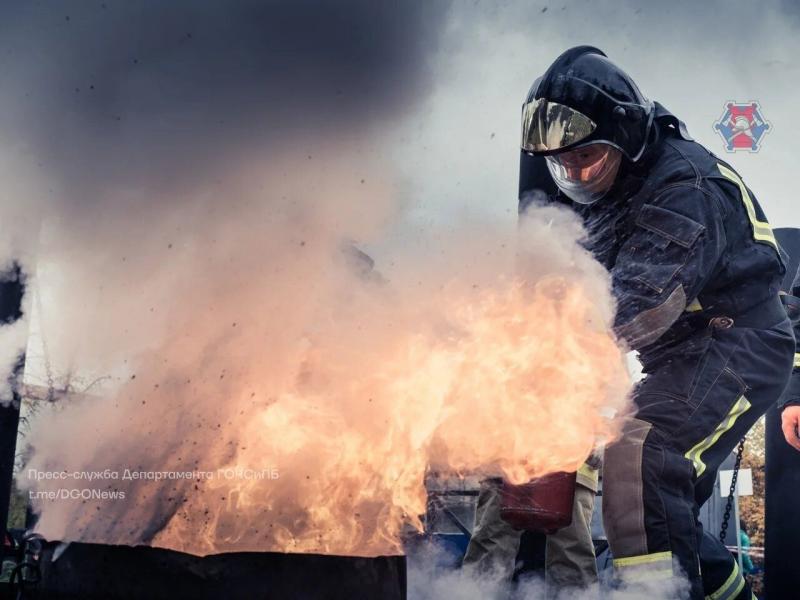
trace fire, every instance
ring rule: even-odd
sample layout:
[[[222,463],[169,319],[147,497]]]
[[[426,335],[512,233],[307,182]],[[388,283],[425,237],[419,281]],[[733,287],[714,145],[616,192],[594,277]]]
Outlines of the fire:
[[[538,209],[519,232],[520,247],[515,250],[511,233],[486,226],[442,242],[447,251],[417,255],[407,251],[376,266],[382,277],[341,257],[341,239],[375,236],[389,210],[375,200],[389,195],[347,175],[346,166],[320,173],[321,182],[302,182],[307,189],[338,189],[348,203],[319,202],[316,196],[297,200],[298,182],[288,178],[282,189],[282,164],[259,176],[271,183],[272,204],[254,201],[247,193],[258,188],[250,178],[225,189],[233,200],[209,216],[204,204],[166,220],[164,244],[142,245],[135,231],[118,243],[117,254],[68,263],[61,298],[88,286],[74,282],[104,280],[104,300],[90,318],[91,336],[79,336],[81,322],[55,320],[49,344],[71,363],[108,368],[130,357],[125,383],[98,399],[84,398],[37,414],[25,470],[118,473],[116,478],[73,482],[73,486],[125,493],[123,499],[35,500],[41,518],[36,529],[47,538],[122,544],[149,544],[199,554],[233,551],[320,552],[349,556],[400,553],[403,528],[419,527],[426,500],[424,480],[427,471],[466,475],[503,475],[515,483],[581,465],[595,444],[613,439],[617,430],[608,415],[625,407],[629,383],[623,355],[609,331],[613,310],[607,274],[575,241],[583,234],[575,216],[553,208]],[[33,492],[65,488],[64,480],[22,481]],[[124,478],[125,472],[189,473],[192,477]],[[137,297],[129,282],[145,278],[152,283]],[[176,231],[192,233],[183,243],[173,242]],[[168,246],[169,260],[151,248]]]
[[[155,540],[157,545],[196,552],[242,549],[369,555],[400,553],[400,532],[408,522],[421,527],[417,517],[425,511],[424,474],[430,465],[444,472],[501,474],[518,483],[552,472],[577,468],[597,441],[613,438],[613,424],[600,415],[611,399],[625,395],[620,383],[626,381],[622,356],[582,286],[553,276],[529,288],[518,281],[505,281],[499,289],[478,293],[469,298],[445,294],[436,300],[448,319],[435,331],[404,331],[377,356],[362,356],[356,371],[343,371],[329,348],[309,348],[302,367],[313,379],[276,393],[274,400],[239,423],[241,447],[223,468],[238,470],[263,464],[265,457],[281,471],[278,480],[208,481],[201,494],[191,496]]]

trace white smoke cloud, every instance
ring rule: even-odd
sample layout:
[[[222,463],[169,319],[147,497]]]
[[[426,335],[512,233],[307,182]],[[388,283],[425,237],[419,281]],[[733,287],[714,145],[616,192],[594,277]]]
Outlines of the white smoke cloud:
[[[219,189],[225,198],[225,213],[186,210],[112,241],[102,235],[106,255],[70,254],[57,272],[70,274],[65,287],[49,289],[67,322],[42,326],[53,364],[74,364],[91,373],[113,372],[118,376],[98,396],[57,405],[38,414],[31,432],[31,453],[25,472],[109,472],[118,474],[99,488],[124,492],[126,501],[37,501],[40,532],[49,538],[120,543],[148,543],[201,554],[237,550],[315,551],[370,555],[400,551],[401,529],[425,510],[424,476],[428,468],[457,473],[500,473],[518,482],[553,471],[575,469],[598,441],[614,439],[617,427],[603,415],[624,409],[629,384],[622,355],[608,331],[614,314],[607,272],[576,242],[584,233],[576,216],[561,207],[536,207],[521,222],[517,243],[501,228],[464,224],[440,240],[441,253],[421,263],[415,253],[398,253],[379,276],[364,258],[341,262],[341,240],[376,238],[393,216],[391,197],[377,180],[369,185],[346,175],[349,156],[338,146],[320,168],[320,178],[279,175],[292,164],[272,163],[232,174]],[[161,472],[258,470],[276,468],[278,480],[124,480],[125,471]],[[61,477],[22,482],[34,492],[56,491],[65,485]],[[93,294],[72,295],[76,280],[88,289],[99,280]],[[79,481],[81,489],[98,487]]]
[[[647,578],[639,571],[637,580],[600,583],[581,589],[571,588],[560,589],[548,588],[542,575],[522,575],[517,583],[506,580],[507,574],[485,573],[478,574],[452,567],[452,557],[444,546],[429,541],[419,548],[409,557],[408,572],[408,596],[410,600],[593,600],[606,597],[612,600],[640,600],[644,598],[656,598],[660,600],[680,600],[685,597],[689,590],[688,582],[676,562],[673,571],[678,574],[671,577]]]

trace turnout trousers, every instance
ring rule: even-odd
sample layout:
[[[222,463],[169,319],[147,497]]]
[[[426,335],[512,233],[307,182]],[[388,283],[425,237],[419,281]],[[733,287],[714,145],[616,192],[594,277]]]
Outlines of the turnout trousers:
[[[566,595],[597,584],[597,568],[591,530],[591,523],[597,486],[597,471],[585,465],[578,474],[572,520],[570,525],[546,537],[545,579],[546,585],[545,600],[569,597]],[[464,569],[475,575],[501,582],[510,582],[515,569],[515,563],[523,531],[514,528],[500,517],[500,480],[489,479],[482,482],[477,507],[473,532],[462,565]]]
[[[788,318],[764,328],[731,327],[728,319],[727,328],[709,325],[652,361],[643,356],[646,375],[634,392],[635,414],[624,422],[621,438],[606,449],[604,462],[603,519],[613,558],[616,578],[623,586],[632,582],[657,595],[661,579],[666,590],[669,582],[688,579],[689,589],[684,595],[692,600],[707,598],[714,600],[749,599],[753,596],[734,558],[712,532],[704,532],[698,518],[699,507],[712,495],[717,469],[751,427],[780,396],[792,371],[794,341]]]

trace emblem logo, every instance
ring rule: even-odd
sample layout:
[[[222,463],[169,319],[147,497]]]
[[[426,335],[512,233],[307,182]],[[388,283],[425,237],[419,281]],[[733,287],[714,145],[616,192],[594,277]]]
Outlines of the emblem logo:
[[[764,136],[771,128],[770,123],[764,119],[759,103],[754,101],[745,103],[728,102],[720,119],[714,123],[714,128],[720,135],[725,143],[726,151],[731,152],[741,151],[758,152],[761,148]]]

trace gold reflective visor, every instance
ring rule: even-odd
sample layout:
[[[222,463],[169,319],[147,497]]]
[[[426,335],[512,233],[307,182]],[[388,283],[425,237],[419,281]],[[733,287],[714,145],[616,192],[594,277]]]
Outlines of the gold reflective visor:
[[[527,152],[542,152],[556,150],[570,146],[585,139],[595,131],[596,125],[591,119],[579,112],[567,106],[553,102],[549,102],[544,98],[527,102],[523,108],[522,139],[521,148]]]

